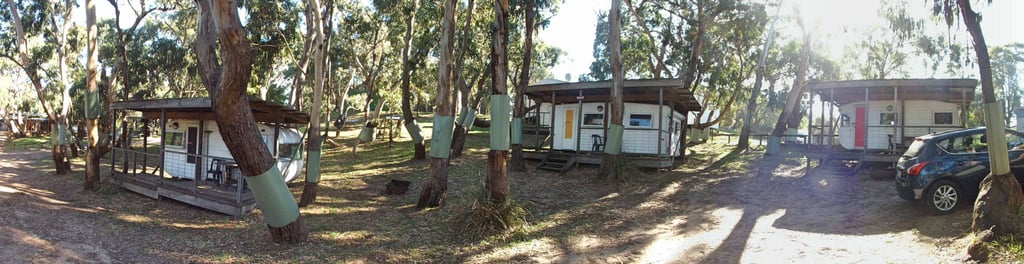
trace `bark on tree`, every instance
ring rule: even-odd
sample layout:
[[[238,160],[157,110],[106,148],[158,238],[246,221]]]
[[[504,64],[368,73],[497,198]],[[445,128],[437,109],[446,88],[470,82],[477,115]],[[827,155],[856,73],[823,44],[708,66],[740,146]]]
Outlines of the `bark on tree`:
[[[996,100],[992,78],[991,64],[986,43],[980,25],[980,18],[971,7],[969,0],[956,0],[963,21],[972,38],[977,56],[984,105],[996,108],[985,107],[985,120],[989,142],[989,157],[991,171],[982,182],[978,196],[974,205],[972,231],[979,232],[989,229],[996,235],[1024,235],[1024,218],[1019,213],[1024,201],[1024,195],[1017,180],[1009,169],[1009,158],[995,153],[1007,153],[1004,125],[1000,118],[1003,114],[992,111],[1004,111],[1001,106]],[[988,242],[979,240],[975,243]]]
[[[536,12],[535,7],[535,2],[532,0],[527,0],[525,10],[525,22],[526,24],[523,48],[522,68],[521,69],[520,80],[516,88],[514,113],[513,118],[521,125],[526,112],[525,99],[525,93],[529,83],[530,77],[530,66],[532,62],[533,50],[533,36],[536,26],[534,14]],[[514,171],[526,171],[525,161],[523,154],[523,147],[520,141],[513,140],[511,147],[511,160],[510,169]],[[522,130],[521,126],[513,129]]]
[[[440,44],[439,67],[439,79],[437,96],[436,100],[434,130],[442,129],[449,130],[440,133],[435,132],[432,139],[430,165],[431,176],[421,193],[416,208],[439,207],[446,203],[447,189],[447,181],[449,169],[451,133],[450,129],[454,128],[441,123],[442,118],[454,120],[454,104],[451,91],[452,87],[452,62],[455,21],[456,0],[445,0],[442,21],[442,28]],[[437,138],[438,134],[446,138]]]
[[[402,118],[404,125],[414,142],[414,153],[413,160],[421,160],[426,159],[426,150],[423,137],[413,114],[412,108],[411,74],[413,67],[410,58],[413,45],[413,35],[414,31],[416,14],[418,9],[418,1],[412,1],[409,10],[409,15],[405,20],[406,30],[403,41],[404,46],[402,52],[401,98],[401,104]]]
[[[793,116],[794,111],[800,112],[796,108],[796,107],[803,95],[806,81],[805,79],[809,61],[811,38],[810,34],[805,34],[804,39],[804,43],[801,49],[801,61],[792,87],[788,95],[786,103],[783,110],[778,119],[773,129],[772,136],[778,137],[782,137],[785,133],[787,129],[787,125],[790,124],[790,120]]]
[[[503,98],[498,95],[507,95],[508,63],[508,35],[509,5],[507,0],[495,1],[494,12],[495,17],[492,35],[491,63],[492,69],[492,98]],[[488,172],[485,184],[485,190],[489,201],[495,204],[501,204],[508,200],[510,193],[510,189],[506,163],[506,158],[508,154],[508,131],[498,131],[494,129],[508,128],[505,126],[493,126],[497,123],[492,123],[491,140],[491,149],[488,153]],[[492,99],[492,122],[508,122],[508,102],[506,96],[504,101]]]
[[[55,20],[51,19],[52,30],[57,40],[57,47],[60,72],[60,84],[64,86],[62,93],[62,111],[60,115],[56,114],[55,110],[51,109],[46,99],[44,87],[36,70],[41,66],[30,59],[26,34],[20,18],[18,7],[13,0],[7,0],[11,14],[13,26],[16,30],[18,57],[15,63],[24,70],[31,81],[51,125],[51,128],[43,128],[51,130],[51,137],[59,137],[59,133],[53,130],[59,124],[66,124],[66,112],[71,109],[69,92],[70,86],[66,84],[66,77],[65,70],[66,64],[63,44],[66,31],[67,21],[59,29]],[[56,175],[63,175],[70,172],[70,162],[67,158],[67,149],[65,144],[53,144],[51,151],[51,156],[55,166]],[[70,13],[62,14],[65,20],[69,20]],[[66,7],[66,12],[70,12],[71,7]]]
[[[469,44],[472,37],[472,25],[475,2],[474,0],[469,0],[467,10],[467,18],[464,22],[464,26],[456,53],[455,60],[455,67],[453,72],[456,90],[459,93],[458,98],[463,111],[469,111],[469,99],[473,87],[468,84],[463,71],[464,60],[465,55],[469,49]],[[452,157],[455,158],[462,156],[463,150],[471,125],[462,123],[466,120],[457,120],[453,134],[452,147]],[[467,115],[474,112],[467,112],[465,113],[460,113],[460,115]]]
[[[749,137],[751,133],[751,125],[754,120],[755,113],[757,109],[757,102],[763,83],[765,62],[771,45],[774,39],[775,33],[775,25],[778,15],[776,15],[776,19],[772,23],[767,37],[762,48],[758,63],[756,67],[755,82],[751,90],[747,105],[743,124],[737,146],[737,149],[743,150],[749,148]]]
[[[89,190],[94,189],[99,180],[100,176],[100,160],[104,153],[101,152],[99,146],[99,109],[98,105],[90,105],[88,102],[84,107],[86,128],[88,131],[88,140],[89,148],[86,157],[86,174],[84,184],[84,189]],[[98,39],[97,34],[95,0],[85,0],[86,14],[87,40],[86,86],[86,95],[87,101],[92,100],[99,100],[99,91],[97,83]]]
[[[622,127],[624,106],[622,97],[624,72],[623,74],[621,51],[621,0],[612,0],[611,7],[609,11],[609,19],[610,27],[608,43],[612,73],[611,101],[609,108],[609,121],[610,127]],[[613,138],[612,133],[609,133],[606,143],[605,153],[602,157],[599,172],[599,177],[609,179],[621,179],[623,175],[620,175],[620,153],[622,141],[622,136],[620,133],[617,138]]]
[[[320,162],[322,139],[320,132],[320,123],[321,109],[325,80],[324,76],[325,72],[325,67],[329,67],[329,63],[325,60],[325,32],[323,28],[323,16],[320,12],[321,7],[318,0],[310,0],[308,4],[310,12],[307,22],[313,25],[313,39],[309,42],[313,42],[313,50],[315,67],[314,72],[314,93],[310,110],[310,119],[308,131],[309,139],[307,142],[306,179],[301,197],[298,206],[304,207],[314,203],[317,195],[318,186],[320,175]]]
[[[267,173],[274,174],[272,170],[276,170],[275,160],[264,145],[250,107],[246,90],[251,75],[251,49],[247,38],[240,22],[235,2],[228,0],[196,0],[199,22],[199,27],[195,46],[201,78],[210,94],[217,125],[231,154],[238,163],[241,173],[250,179],[255,179]],[[297,206],[289,194],[286,201],[271,201],[281,204],[283,210],[273,212],[263,208],[266,221],[274,217],[293,220],[285,224],[275,226],[268,222],[269,231],[274,242],[299,243],[307,238]],[[276,192],[290,193],[280,177],[270,177]],[[254,188],[254,194],[259,202],[264,194],[255,192],[259,188]],[[223,65],[217,58],[223,58]],[[280,176],[280,170],[275,175]]]

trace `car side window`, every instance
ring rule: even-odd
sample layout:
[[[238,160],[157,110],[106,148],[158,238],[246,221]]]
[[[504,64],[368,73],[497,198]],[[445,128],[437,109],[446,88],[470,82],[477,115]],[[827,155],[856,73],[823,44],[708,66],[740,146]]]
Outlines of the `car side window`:
[[[1019,134],[1011,131],[1006,132],[1006,140],[1008,147],[1009,150],[1015,150],[1024,149],[1024,135]]]
[[[987,152],[987,146],[984,142],[983,138],[984,134],[973,134],[969,135],[966,135],[944,139],[937,142],[937,145],[942,149],[948,153],[955,154],[980,153]]]

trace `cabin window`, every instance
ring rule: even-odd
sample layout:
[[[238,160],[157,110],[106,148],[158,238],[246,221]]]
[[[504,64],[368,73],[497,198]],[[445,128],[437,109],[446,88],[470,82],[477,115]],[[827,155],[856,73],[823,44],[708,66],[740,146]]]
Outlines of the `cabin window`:
[[[953,123],[953,113],[951,112],[935,112],[933,115],[933,124],[938,125],[952,125]]]
[[[165,142],[166,146],[176,147],[179,148],[183,148],[184,146],[184,132],[182,132],[178,131],[178,132],[169,131],[164,134]]]
[[[844,114],[840,116],[841,125],[840,123],[841,128],[842,127],[849,127],[850,125],[850,119],[849,115]]]
[[[299,143],[292,143],[288,144],[279,144],[280,150],[279,155],[284,158],[284,157],[291,158],[295,155],[295,158],[299,159],[303,158],[301,156],[302,152],[300,151],[301,147]]]
[[[631,114],[629,117],[629,121],[628,125],[632,127],[636,127],[651,128],[652,126],[652,114]]]
[[[896,113],[880,113],[880,120],[879,125],[887,125],[891,126],[897,124],[897,117]]]
[[[602,114],[585,114],[584,117],[584,125],[587,125],[600,126],[604,124],[603,121],[604,115]]]

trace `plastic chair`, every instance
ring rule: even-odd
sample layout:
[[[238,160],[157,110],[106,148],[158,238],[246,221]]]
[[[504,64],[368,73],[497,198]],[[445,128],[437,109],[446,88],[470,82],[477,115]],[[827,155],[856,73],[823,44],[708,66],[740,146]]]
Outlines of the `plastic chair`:
[[[215,158],[211,160],[210,165],[207,171],[207,175],[206,180],[210,180],[212,179],[217,181],[218,185],[222,183],[224,178],[223,179],[224,173],[222,165],[223,161]]]
[[[592,147],[592,151],[602,151],[605,144],[603,137],[599,135],[593,134],[592,135],[593,143]]]
[[[889,150],[891,154],[896,155],[903,154],[901,153],[897,153],[902,151],[905,147],[903,143],[901,142],[896,141],[895,137],[892,133],[887,135],[888,141],[888,150]]]

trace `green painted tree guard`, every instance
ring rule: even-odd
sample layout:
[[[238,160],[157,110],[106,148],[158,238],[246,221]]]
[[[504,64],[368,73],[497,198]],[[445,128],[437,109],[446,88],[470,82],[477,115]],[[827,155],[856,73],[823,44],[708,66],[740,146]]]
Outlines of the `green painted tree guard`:
[[[523,122],[522,118],[513,118],[511,125],[511,145],[521,145],[522,142]]]
[[[414,120],[410,123],[405,123],[404,125],[407,131],[410,135],[414,143],[422,143],[424,139],[423,134],[422,136],[422,131],[417,121]]]
[[[282,174],[275,163],[269,170],[259,175],[244,178],[249,182],[250,188],[256,200],[257,205],[263,213],[264,219],[269,226],[277,228],[285,226],[297,220],[299,216],[299,209],[290,191],[283,180]]]
[[[608,132],[605,144],[605,153],[615,155],[621,154],[623,134],[624,128],[622,125],[612,124],[608,128]]]
[[[90,119],[94,119],[99,118],[101,110],[100,101],[100,97],[98,89],[93,91],[87,91],[85,98],[86,102],[84,108],[85,117]]]
[[[1010,173],[1008,148],[1005,134],[1005,126],[1002,119],[1005,115],[1001,102],[993,102],[984,104],[986,113],[985,118],[985,124],[988,129],[986,132],[988,145],[990,167],[992,175],[1004,175]]]
[[[467,132],[471,130],[473,126],[473,124],[476,118],[476,114],[477,114],[475,109],[470,109],[467,111],[467,115],[463,118],[465,119],[461,119],[463,126],[466,130]]]
[[[376,137],[376,131],[375,127],[364,126],[361,130],[359,135],[358,138],[360,142],[367,143],[372,142]]]
[[[318,183],[320,178],[320,173],[321,151],[319,150],[309,150],[307,156],[306,182],[311,183]]]
[[[460,110],[456,119],[456,120],[460,125],[465,126],[466,126],[466,123],[464,121],[467,115],[467,113],[469,110],[469,108],[464,106],[460,108]]]
[[[492,118],[490,126],[490,148],[493,150],[508,150],[510,145],[509,141],[510,123],[510,97],[506,94],[492,94],[491,99],[491,116]]]
[[[434,115],[433,128],[430,151],[430,157],[446,159],[450,157],[450,152],[454,127],[455,116],[442,116]]]

